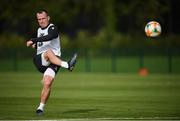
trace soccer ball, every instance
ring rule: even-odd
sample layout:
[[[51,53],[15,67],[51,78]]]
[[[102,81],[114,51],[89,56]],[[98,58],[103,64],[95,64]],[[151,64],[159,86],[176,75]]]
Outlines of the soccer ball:
[[[158,22],[154,21],[151,21],[147,23],[145,27],[145,32],[148,37],[156,37],[160,35],[161,33],[161,26]]]

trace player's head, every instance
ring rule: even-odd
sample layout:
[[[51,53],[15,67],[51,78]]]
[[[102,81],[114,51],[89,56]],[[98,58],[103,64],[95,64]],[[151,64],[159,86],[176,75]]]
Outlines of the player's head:
[[[41,10],[37,12],[36,15],[38,23],[41,28],[44,28],[48,26],[50,18],[47,11],[45,10]]]

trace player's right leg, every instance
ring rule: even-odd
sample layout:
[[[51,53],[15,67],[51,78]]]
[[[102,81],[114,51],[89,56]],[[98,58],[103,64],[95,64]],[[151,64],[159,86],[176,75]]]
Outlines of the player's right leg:
[[[68,62],[64,61],[57,57],[51,49],[49,49],[44,53],[43,54],[44,59],[42,60],[46,60],[48,62],[49,60],[49,62],[62,67],[65,68],[66,68],[71,71],[72,71],[76,63],[77,56],[76,52],[73,56]]]

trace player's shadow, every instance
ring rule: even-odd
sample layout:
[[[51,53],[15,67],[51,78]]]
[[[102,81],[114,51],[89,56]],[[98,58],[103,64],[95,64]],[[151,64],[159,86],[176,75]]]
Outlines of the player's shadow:
[[[75,110],[72,110],[63,112],[63,114],[70,113],[87,113],[97,111],[99,109],[79,109]]]

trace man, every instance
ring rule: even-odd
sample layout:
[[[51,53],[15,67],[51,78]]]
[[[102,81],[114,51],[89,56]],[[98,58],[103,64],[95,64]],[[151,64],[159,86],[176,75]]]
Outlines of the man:
[[[37,11],[36,15],[39,26],[40,26],[37,31],[37,38],[33,38],[26,42],[27,47],[32,46],[30,47],[36,48],[37,51],[35,57],[34,55],[33,61],[38,70],[42,73],[43,73],[43,77],[42,82],[43,80],[43,86],[41,94],[41,98],[40,103],[36,111],[37,115],[42,115],[44,110],[45,105],[47,101],[51,91],[51,86],[55,77],[55,76],[58,71],[60,67],[66,68],[70,71],[72,71],[76,63],[77,54],[75,53],[71,59],[67,62],[60,59],[61,52],[60,49],[60,42],[59,33],[57,28],[54,24],[50,23],[50,18],[47,11],[46,10],[42,10],[38,12]]]

